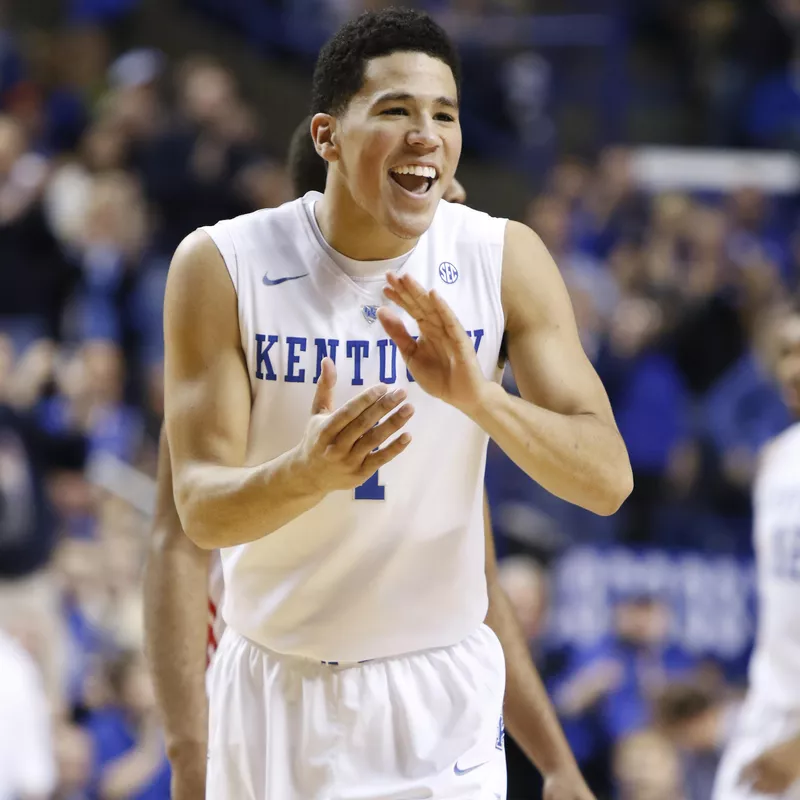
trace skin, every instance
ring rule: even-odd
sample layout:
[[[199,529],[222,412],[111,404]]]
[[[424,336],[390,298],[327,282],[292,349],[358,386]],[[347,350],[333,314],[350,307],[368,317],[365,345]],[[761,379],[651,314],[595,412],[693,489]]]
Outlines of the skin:
[[[744,768],[740,779],[743,784],[751,786],[753,790],[769,796],[782,796],[800,777],[800,734],[777,744],[760,755]],[[789,314],[777,324],[774,343],[775,373],[784,399],[795,418],[800,418],[800,314]]]
[[[393,258],[411,250],[418,239],[430,226],[439,201],[453,180],[460,155],[462,142],[456,104],[457,88],[451,70],[445,63],[421,53],[397,53],[373,59],[367,63],[362,90],[352,99],[343,115],[316,114],[312,119],[311,132],[319,154],[330,164],[325,194],[317,209],[317,218],[323,234],[332,247],[349,257],[364,260]],[[439,176],[427,194],[420,198],[409,197],[390,176],[391,167],[413,163],[436,166]]]
[[[404,394],[381,386],[368,388],[338,409],[331,408],[335,373],[331,363],[325,365],[302,442],[285,454],[265,463],[248,443],[251,398],[248,374],[240,348],[236,298],[220,256],[206,234],[188,236],[176,253],[169,274],[165,303],[166,377],[166,418],[177,510],[186,533],[198,546],[209,549],[252,541],[269,534],[315,505],[329,490],[358,486],[381,464],[401,455],[409,440],[402,435],[376,452],[371,449],[403,427]],[[461,410],[488,433],[528,475],[559,496],[602,514],[614,512],[633,487],[630,466],[603,388],[581,347],[564,282],[537,236],[520,224],[508,223],[505,243],[502,286],[508,352],[523,398],[515,398],[482,377],[466,333],[442,299],[410,279],[387,276],[387,295],[416,320],[422,333],[415,343],[399,318],[387,310],[380,312],[380,322],[396,343],[416,381],[426,391]],[[355,259],[386,259],[409,251],[430,223],[442,191],[455,174],[461,143],[456,111],[447,99],[455,98],[455,83],[448,67],[422,54],[397,53],[369,62],[363,88],[338,116],[318,114],[311,123],[317,152],[329,162],[328,182],[317,215],[328,243]],[[545,800],[586,800],[590,798],[532,665],[518,695],[530,716],[518,722],[518,739],[546,776]],[[399,189],[389,174],[391,167],[411,163],[435,165],[439,178],[425,196],[413,197]],[[372,429],[374,420],[389,414],[383,428]],[[361,438],[370,435],[368,450]]]

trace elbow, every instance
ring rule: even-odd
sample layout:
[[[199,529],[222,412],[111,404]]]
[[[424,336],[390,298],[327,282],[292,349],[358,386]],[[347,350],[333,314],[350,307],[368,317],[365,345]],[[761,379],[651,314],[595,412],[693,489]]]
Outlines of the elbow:
[[[603,484],[604,488],[596,500],[596,507],[589,509],[600,516],[611,516],[617,512],[631,493],[634,485],[632,469],[626,451],[616,468],[610,472]]]
[[[182,483],[177,485],[175,489],[175,498],[176,508],[185,537],[201,550],[213,550],[220,547],[214,535],[215,526],[210,523],[208,511],[206,505],[196,491]]]

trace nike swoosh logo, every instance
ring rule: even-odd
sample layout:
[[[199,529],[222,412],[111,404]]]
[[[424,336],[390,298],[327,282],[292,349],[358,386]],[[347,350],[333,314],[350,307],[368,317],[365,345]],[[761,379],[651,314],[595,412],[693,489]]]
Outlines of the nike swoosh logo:
[[[281,284],[285,282],[300,279],[308,276],[308,273],[300,275],[283,277],[276,279],[270,279],[266,273],[263,277],[262,281],[265,286],[273,286]]]
[[[454,768],[454,773],[458,776],[462,776],[467,774],[489,763],[490,762],[486,761],[465,769],[460,769],[457,762],[455,765]]]

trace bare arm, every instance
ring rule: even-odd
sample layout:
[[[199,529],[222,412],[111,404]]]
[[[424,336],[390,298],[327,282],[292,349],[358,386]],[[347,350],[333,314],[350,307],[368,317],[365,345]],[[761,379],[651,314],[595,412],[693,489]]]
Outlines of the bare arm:
[[[541,680],[531,658],[529,649],[509,601],[499,581],[488,503],[484,495],[485,540],[486,544],[486,575],[489,598],[489,609],[485,622],[495,632],[503,647],[506,665],[506,690],[504,713],[506,727],[527,756],[545,776],[559,774],[572,776],[573,780],[579,780],[578,768]]]
[[[625,446],[617,429],[608,398],[600,380],[582,349],[569,297],[557,267],[538,237],[528,227],[509,221],[506,234],[502,286],[503,305],[506,312],[506,334],[509,358],[522,398],[513,397],[497,384],[486,383],[478,403],[469,413],[519,467],[551,493],[601,515],[613,514],[632,490],[632,474]]]
[[[186,534],[199,546],[211,549],[252,541],[272,532],[315,505],[320,498],[294,479],[293,460],[286,454],[259,466],[245,466],[251,404],[250,385],[240,342],[236,294],[216,245],[204,232],[194,232],[177,249],[169,271],[165,299],[165,420],[169,440],[177,509]]]
[[[632,474],[625,446],[617,429],[606,392],[582,348],[568,294],[555,264],[538,237],[523,224],[508,222],[503,260],[502,301],[506,316],[506,337],[510,361],[522,398],[514,397],[483,375],[472,344],[458,318],[436,290],[427,290],[410,276],[388,273],[385,294],[419,323],[420,337],[412,337],[400,317],[388,307],[379,308],[378,319],[395,343],[419,387],[459,409],[485,430],[519,467],[551,493],[604,516],[614,513],[632,490]]]
[[[205,679],[207,657],[209,552],[198,547],[184,534],[174,503],[171,465],[166,434],[162,428],[159,445],[158,486],[155,516],[145,575],[145,617],[146,649],[165,732],[167,753],[173,768],[173,797],[177,800],[201,800],[204,795],[207,745],[207,703]]]
[[[175,487],[176,506],[186,534],[201,548],[215,549],[253,541],[275,531],[316,505],[330,491],[355,488],[406,448],[411,437],[404,433],[384,447],[375,450],[406,423],[413,410],[408,406],[380,422],[406,398],[402,391],[388,392],[385,385],[370,387],[334,411],[335,365],[325,358],[303,440],[289,451],[257,467],[246,465],[251,403],[250,383],[240,341],[236,294],[217,248],[205,233],[195,231],[178,247],[170,268],[165,295],[165,415]]]

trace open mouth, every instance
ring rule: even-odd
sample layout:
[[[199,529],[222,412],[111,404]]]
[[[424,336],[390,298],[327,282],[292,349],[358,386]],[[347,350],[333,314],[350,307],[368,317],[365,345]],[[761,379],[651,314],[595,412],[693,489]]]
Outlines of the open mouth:
[[[436,168],[429,166],[412,165],[392,168],[389,172],[390,177],[402,188],[408,193],[420,196],[427,194],[438,177]]]

